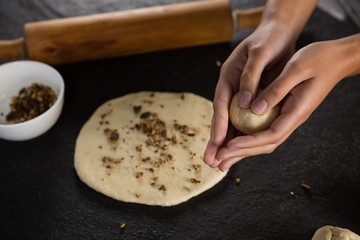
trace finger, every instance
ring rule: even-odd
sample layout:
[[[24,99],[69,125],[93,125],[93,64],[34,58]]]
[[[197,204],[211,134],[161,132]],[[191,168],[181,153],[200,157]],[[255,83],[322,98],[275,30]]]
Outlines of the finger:
[[[235,164],[241,160],[245,158],[246,157],[234,157],[234,158],[226,160],[227,161],[222,161],[218,166],[219,170],[224,171],[226,171]]]
[[[280,143],[281,142],[277,143],[247,148],[222,148],[217,155],[217,159],[218,158],[220,162],[228,161],[230,159],[238,158],[242,158],[252,156],[266,154],[272,153]]]
[[[262,73],[268,62],[268,58],[262,49],[258,49],[260,50],[254,49],[249,51],[249,55],[245,65],[243,69],[240,81],[239,88],[239,94],[238,103],[240,107],[245,108],[250,107],[251,103],[254,98],[257,91]]]
[[[264,71],[261,76],[261,81],[260,79],[259,87],[260,89],[264,89],[279,76],[288,60],[287,58],[284,59],[278,62],[273,66],[271,67],[267,66],[267,67]],[[272,64],[274,64],[273,62]]]
[[[229,124],[228,115],[228,108],[232,95],[232,87],[224,81],[220,79],[217,86],[215,91],[215,95],[213,103],[213,107],[214,111],[212,119],[211,130],[210,138],[204,153],[204,157],[203,159],[206,164],[210,165],[216,160],[215,157],[218,150],[222,145],[226,139],[226,135],[228,131],[228,122]]]
[[[247,157],[252,156],[266,154],[271,153],[283,142],[287,139],[290,134],[290,133],[283,137],[281,141],[275,144],[271,144],[263,146],[253,147],[255,148],[235,149],[231,149],[230,148],[228,152],[225,152],[225,148],[224,147],[224,152],[220,152],[219,154],[224,154],[224,159],[217,161],[219,162],[218,167],[221,171],[225,171],[227,170],[233,165],[239,161]],[[221,156],[219,156],[220,160]]]
[[[296,86],[302,82],[311,79],[310,71],[306,70],[303,66],[295,62],[296,58],[292,59],[285,67],[281,74],[261,92],[253,102],[251,106],[253,112],[260,115],[263,114],[272,108],[282,100],[290,91],[292,89]]]
[[[289,137],[293,131],[291,131],[282,137],[278,142],[272,143],[265,145],[261,145],[253,147],[243,148],[222,148],[221,152],[220,150],[217,156],[219,162],[225,162],[230,160],[231,161],[235,158],[240,158],[242,159],[251,156],[267,154],[271,153]]]
[[[210,138],[208,142],[207,146],[205,150],[203,159],[206,164],[211,165],[216,160],[215,158],[219,148],[221,147],[226,137],[227,127],[227,117],[225,116],[221,116],[220,114],[216,114],[214,113],[212,121],[212,124]]]
[[[210,165],[208,165],[212,168],[217,168],[218,166],[222,161],[217,159],[215,159],[215,161]]]
[[[210,166],[216,161],[215,157],[218,151],[219,145],[214,144],[211,140],[210,140],[207,145],[206,150],[205,148],[203,159],[204,163],[205,163]]]
[[[219,152],[230,139],[232,139],[238,135],[238,131],[234,128],[235,127],[229,126],[228,132],[225,139],[224,144],[221,145],[216,147],[216,151],[212,152],[213,156],[212,158],[213,160],[212,162],[208,164],[210,167],[214,168],[218,167],[218,166],[221,162],[222,161],[217,158],[218,151]],[[211,149],[210,150],[211,152]]]
[[[251,135],[246,135],[237,137],[231,140],[227,144],[227,148],[240,148],[238,149],[246,148],[250,148],[272,144],[276,143],[282,140],[288,133],[293,131],[298,125],[298,120],[297,116],[291,113],[283,112],[274,121],[270,127],[266,130],[255,133]]]

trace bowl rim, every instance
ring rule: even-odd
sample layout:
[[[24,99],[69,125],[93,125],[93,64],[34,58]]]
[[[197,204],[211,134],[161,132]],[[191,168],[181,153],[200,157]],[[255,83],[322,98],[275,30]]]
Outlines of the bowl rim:
[[[0,129],[3,128],[9,128],[7,129],[21,127],[32,124],[32,122],[33,122],[45,117],[46,113],[47,113],[58,105],[63,104],[63,101],[65,89],[65,85],[64,80],[62,76],[55,68],[48,64],[42,62],[31,60],[17,60],[19,61],[14,61],[2,64],[0,64],[0,68],[15,64],[23,63],[28,64],[28,63],[37,65],[41,65],[56,74],[59,79],[60,87],[59,93],[57,94],[57,98],[53,105],[48,109],[44,112],[37,116],[29,120],[23,121],[25,122],[13,123],[1,123],[0,121]],[[63,106],[58,106],[61,107]]]

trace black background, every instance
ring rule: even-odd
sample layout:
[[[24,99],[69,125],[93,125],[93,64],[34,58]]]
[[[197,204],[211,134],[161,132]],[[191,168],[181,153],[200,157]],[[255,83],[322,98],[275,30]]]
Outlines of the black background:
[[[244,159],[232,168],[225,179],[209,191],[178,206],[162,208],[119,202],[98,193],[88,187],[79,180],[73,166],[75,141],[81,127],[99,105],[108,100],[128,93],[146,90],[155,91],[193,92],[212,100],[219,72],[217,61],[223,62],[238,42],[249,33],[243,32],[234,42],[81,63],[55,66],[65,80],[66,88],[64,109],[56,125],[45,134],[35,139],[21,142],[0,141],[0,239],[7,239],[300,239],[310,239],[317,228],[328,224],[348,228],[360,234],[360,76],[354,76],[339,83],[304,125],[293,133],[287,141],[271,154]],[[6,1],[0,0],[0,39],[11,39],[22,36],[22,27],[25,22],[150,6],[178,2],[174,0],[130,1],[108,0],[104,1],[76,0],[61,1],[51,0],[28,1],[22,0]],[[319,10],[315,10],[299,39],[298,48],[312,42],[337,38],[357,33],[357,28],[349,21],[341,23]],[[260,4],[264,1],[239,1],[233,4],[238,7],[248,7]],[[310,194],[301,188],[301,182],[311,186]],[[233,181],[235,177],[241,177],[240,186]],[[127,224],[122,231],[119,226],[123,222]]]

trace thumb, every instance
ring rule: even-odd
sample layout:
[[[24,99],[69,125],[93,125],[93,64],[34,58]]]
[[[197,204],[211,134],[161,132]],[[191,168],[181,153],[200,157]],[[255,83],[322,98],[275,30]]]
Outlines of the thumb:
[[[257,114],[261,115],[265,113],[279,103],[283,99],[284,99],[289,92],[296,86],[300,83],[310,78],[306,72],[300,70],[296,65],[288,64],[284,69],[280,75],[272,82],[261,92],[259,94],[253,102],[251,106],[252,111]]]

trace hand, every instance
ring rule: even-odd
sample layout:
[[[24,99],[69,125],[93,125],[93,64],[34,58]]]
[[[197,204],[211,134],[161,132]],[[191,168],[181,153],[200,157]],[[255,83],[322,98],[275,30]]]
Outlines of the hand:
[[[254,112],[258,114],[262,114],[274,106],[282,100],[284,100],[279,117],[273,123],[268,130],[259,132],[252,135],[238,136],[227,142],[226,145],[214,145],[218,139],[213,137],[222,136],[220,127],[224,128],[225,124],[224,117],[213,126],[213,131],[218,130],[217,134],[213,134],[205,153],[206,158],[204,160],[209,163],[213,167],[217,167],[221,170],[225,170],[231,167],[235,163],[248,156],[270,153],[286,140],[294,130],[307,120],[311,114],[340,80],[348,74],[347,69],[349,65],[347,64],[348,52],[343,40],[336,40],[332,41],[318,42],[307,46],[297,52],[288,62],[279,76],[266,87],[262,93],[252,102],[251,107]],[[221,109],[221,116],[227,116],[225,109]],[[211,156],[218,160],[211,162]]]
[[[277,76],[285,64],[294,52],[295,46],[295,39],[291,38],[292,34],[287,25],[278,23],[274,23],[267,21],[256,29],[255,32],[239,44],[223,65],[220,72],[220,77],[216,88],[214,102],[213,100],[214,113],[212,121],[211,136],[208,145],[204,154],[204,162],[213,167],[217,167],[221,162],[217,157],[218,152],[229,139],[233,138],[238,134],[235,128],[229,125],[228,114],[228,109],[232,96],[237,92],[249,92],[256,93],[260,83],[260,77],[265,85]],[[239,104],[243,107],[249,107],[250,103],[253,99],[254,94],[245,94],[245,98],[243,95]],[[237,156],[235,160],[240,160]],[[219,168],[223,168],[223,163]]]

